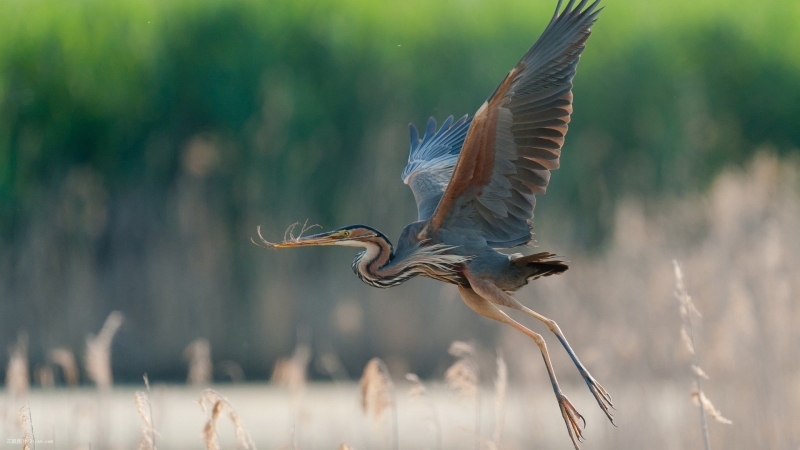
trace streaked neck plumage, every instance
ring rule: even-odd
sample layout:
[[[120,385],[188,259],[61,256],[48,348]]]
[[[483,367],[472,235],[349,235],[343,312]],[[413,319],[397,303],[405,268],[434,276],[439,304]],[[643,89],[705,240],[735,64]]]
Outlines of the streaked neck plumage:
[[[374,287],[385,288],[392,287],[406,281],[409,277],[400,277],[401,274],[396,270],[387,269],[386,266],[394,258],[394,250],[390,241],[382,234],[377,231],[376,236],[358,242],[359,246],[364,247],[364,251],[358,254],[353,262],[352,267],[357,276],[365,283]]]
[[[453,284],[462,284],[466,282],[458,269],[459,265],[471,258],[448,253],[453,247],[441,245],[416,245],[409,251],[402,251],[402,256],[397,256],[391,243],[383,234],[375,230],[375,236],[350,243],[344,245],[364,247],[365,251],[358,254],[353,262],[352,267],[357,276],[365,283],[373,287],[384,288],[394,287],[416,276],[420,275]]]

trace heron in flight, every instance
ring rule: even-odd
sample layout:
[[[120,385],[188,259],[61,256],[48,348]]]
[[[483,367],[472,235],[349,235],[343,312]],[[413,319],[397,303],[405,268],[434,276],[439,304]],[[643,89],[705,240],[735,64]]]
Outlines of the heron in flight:
[[[548,251],[529,255],[501,253],[497,250],[525,245],[532,240],[531,221],[537,195],[546,193],[551,171],[558,168],[561,150],[572,111],[572,83],[580,56],[599,12],[598,0],[587,6],[588,0],[570,0],[563,11],[559,0],[554,15],[540,37],[470,119],[466,115],[455,121],[449,116],[438,130],[435,119],[430,118],[422,139],[414,125],[410,125],[410,155],[401,179],[413,190],[418,210],[418,220],[405,226],[395,249],[384,233],[365,225],[350,225],[328,232],[271,243],[261,238],[271,248],[334,245],[364,248],[351,265],[359,278],[368,285],[381,288],[393,287],[415,276],[424,276],[456,285],[464,302],[479,314],[511,326],[532,338],[541,351],[560,410],[575,448],[579,448],[585,421],[559,387],[543,337],[509,317],[500,306],[521,311],[544,323],[557,337],[573,361],[602,410],[613,423],[611,397],[582,364],[556,323],[521,304],[511,294],[536,278],[564,273],[569,267]]]

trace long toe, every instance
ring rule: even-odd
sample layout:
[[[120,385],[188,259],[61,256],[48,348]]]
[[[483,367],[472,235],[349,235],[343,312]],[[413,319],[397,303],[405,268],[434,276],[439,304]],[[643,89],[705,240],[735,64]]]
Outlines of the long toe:
[[[601,408],[611,422],[616,426],[613,416],[611,413],[610,409],[615,409],[610,395],[592,376],[587,374],[584,378],[590,390]]]
[[[575,408],[568,399],[567,397],[562,394],[558,394],[557,397],[561,412],[568,430],[569,435],[576,450],[580,449],[579,443],[584,440],[582,433],[583,428],[585,428],[586,423],[583,417]],[[582,425],[578,422],[581,421]]]

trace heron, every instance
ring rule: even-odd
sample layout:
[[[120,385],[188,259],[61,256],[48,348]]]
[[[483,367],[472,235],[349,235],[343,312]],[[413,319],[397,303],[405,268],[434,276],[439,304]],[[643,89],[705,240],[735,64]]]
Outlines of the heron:
[[[367,225],[350,225],[328,232],[289,238],[277,243],[268,242],[258,233],[264,243],[271,248],[336,245],[363,248],[351,266],[363,283],[380,288],[391,288],[419,275],[456,285],[465,304],[481,315],[508,325],[530,337],[540,350],[563,418],[573,445],[578,450],[586,423],[560,387],[543,337],[510,317],[501,307],[521,311],[544,323],[560,342],[577,368],[603,412],[613,424],[611,396],[595,379],[581,362],[556,322],[523,305],[511,295],[534,279],[564,273],[569,266],[549,251],[524,256],[520,253],[509,254],[498,251],[526,245],[532,241],[532,218],[537,195],[545,194],[552,170],[559,168],[561,152],[573,108],[572,86],[578,62],[600,10],[597,0],[587,6],[588,0],[570,0],[564,8],[560,0],[551,19],[541,35],[471,118],[467,114],[456,121],[450,115],[439,128],[434,118],[429,119],[423,136],[410,124],[410,154],[401,178],[412,190],[418,208],[418,220],[404,227],[395,248],[382,232]]]

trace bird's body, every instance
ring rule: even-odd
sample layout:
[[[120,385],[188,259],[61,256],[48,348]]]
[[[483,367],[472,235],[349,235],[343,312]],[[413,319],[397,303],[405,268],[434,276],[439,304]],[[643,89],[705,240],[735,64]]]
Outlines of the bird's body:
[[[273,244],[262,239],[269,247],[278,248],[326,245],[339,245],[365,248],[352,263],[355,274],[368,285],[381,288],[393,287],[416,276],[422,276],[457,285],[464,303],[481,315],[509,325],[532,338],[542,353],[561,412],[576,450],[583,432],[578,421],[583,419],[560,389],[542,336],[521,325],[497,307],[501,306],[521,311],[542,322],[555,334],[572,359],[601,408],[611,420],[611,398],[580,362],[556,323],[524,306],[509,295],[538,277],[563,273],[569,267],[547,252],[524,256],[520,254],[507,255],[497,250],[525,245],[532,240],[531,223],[536,195],[544,194],[549,183],[550,171],[559,168],[561,151],[572,111],[572,83],[580,55],[599,11],[596,1],[590,5],[584,0],[577,5],[571,0],[563,10],[560,0],[555,13],[541,36],[470,119],[466,115],[455,121],[451,115],[437,131],[436,120],[430,118],[422,138],[414,126],[410,125],[411,146],[408,164],[400,177],[411,188],[418,207],[418,220],[404,227],[395,248],[383,233],[366,225],[351,225],[332,231]]]
[[[436,234],[422,246],[415,238],[425,226],[425,221],[417,221],[406,226],[401,233],[396,250],[387,237],[377,230],[369,228],[376,235],[361,242],[366,242],[366,249],[357,255],[353,262],[352,267],[357,276],[365,283],[373,287],[384,288],[394,287],[416,276],[421,276],[464,287],[470,287],[469,281],[464,274],[465,270],[490,281],[507,293],[515,292],[533,279],[566,271],[569,267],[562,262],[552,259],[552,253],[539,253],[525,257],[521,254],[504,254],[482,242],[464,239],[463,235],[445,230]]]

